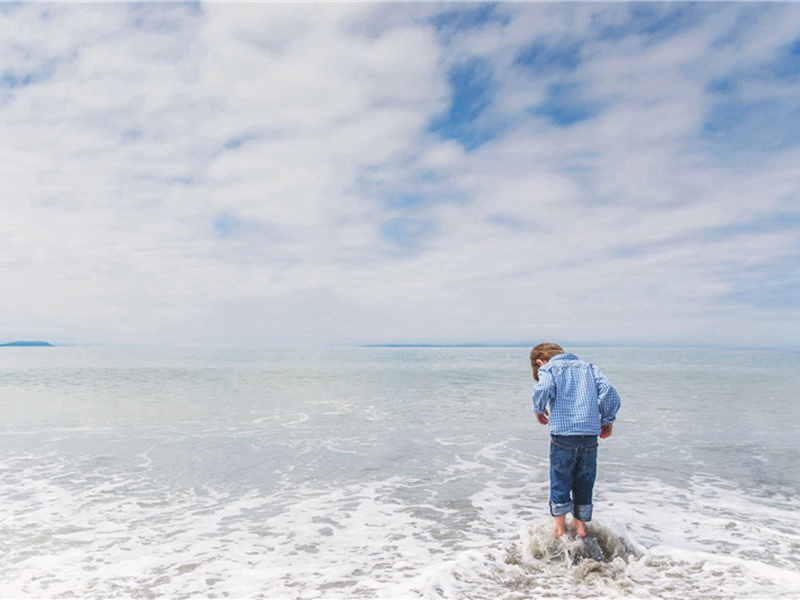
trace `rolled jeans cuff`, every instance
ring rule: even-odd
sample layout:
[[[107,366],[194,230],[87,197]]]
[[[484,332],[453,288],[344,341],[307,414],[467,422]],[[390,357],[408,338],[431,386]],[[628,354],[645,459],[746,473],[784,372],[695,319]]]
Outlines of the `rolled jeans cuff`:
[[[576,505],[574,506],[573,517],[579,520],[586,522],[591,521],[592,517],[593,504]]]
[[[555,517],[564,515],[568,513],[573,512],[573,504],[571,501],[566,503],[555,503],[550,500],[550,508],[551,516]]]

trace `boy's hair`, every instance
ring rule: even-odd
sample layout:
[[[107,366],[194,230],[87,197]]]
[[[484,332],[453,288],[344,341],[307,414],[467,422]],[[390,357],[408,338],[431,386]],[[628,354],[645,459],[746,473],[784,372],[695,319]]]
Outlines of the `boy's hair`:
[[[541,359],[545,362],[549,361],[552,357],[566,352],[560,346],[554,343],[542,343],[533,348],[530,354],[531,365],[534,379],[537,381],[539,380],[538,375],[539,366],[536,361]]]

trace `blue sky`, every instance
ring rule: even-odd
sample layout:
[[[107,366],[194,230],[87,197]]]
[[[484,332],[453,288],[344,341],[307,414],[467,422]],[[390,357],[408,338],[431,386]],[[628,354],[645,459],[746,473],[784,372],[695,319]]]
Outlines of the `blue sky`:
[[[68,343],[514,343],[719,345],[798,348],[800,324],[800,3],[425,3],[208,3],[0,4],[0,340],[39,339]]]

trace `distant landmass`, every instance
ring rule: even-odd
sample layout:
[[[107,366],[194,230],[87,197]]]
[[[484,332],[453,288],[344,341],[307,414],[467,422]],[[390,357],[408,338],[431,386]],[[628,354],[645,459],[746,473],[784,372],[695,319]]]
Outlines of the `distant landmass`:
[[[0,347],[53,347],[53,344],[45,341],[16,341],[8,343],[0,343]]]
[[[449,344],[419,343],[384,343],[382,344],[364,344],[360,347],[371,348],[477,348],[500,347],[505,347],[505,345],[496,345],[484,343],[471,343]]]

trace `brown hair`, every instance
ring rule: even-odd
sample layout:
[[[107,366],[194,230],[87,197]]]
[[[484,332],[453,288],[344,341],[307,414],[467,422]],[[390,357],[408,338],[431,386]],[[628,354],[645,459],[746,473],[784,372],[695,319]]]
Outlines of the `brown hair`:
[[[553,356],[565,353],[565,351],[558,345],[554,343],[542,343],[533,348],[530,354],[531,365],[534,379],[538,382],[538,374],[539,366],[536,361],[541,359],[545,362],[549,361]]]

